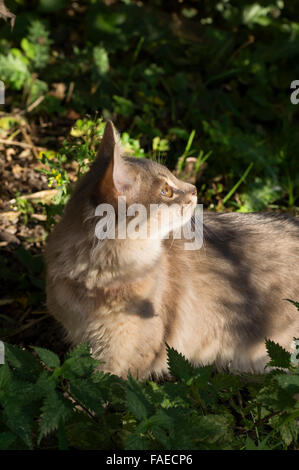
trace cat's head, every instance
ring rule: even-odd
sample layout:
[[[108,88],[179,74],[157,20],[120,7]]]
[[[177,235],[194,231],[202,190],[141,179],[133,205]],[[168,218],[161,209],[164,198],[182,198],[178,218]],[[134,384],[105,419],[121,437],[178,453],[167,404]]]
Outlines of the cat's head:
[[[195,186],[177,179],[166,167],[150,159],[130,157],[125,155],[122,149],[119,137],[111,121],[108,120],[95,164],[90,170],[95,180],[92,194],[94,203],[98,206],[102,204],[108,204],[112,206],[117,214],[120,209],[119,198],[125,199],[127,208],[131,206],[132,211],[128,217],[128,222],[132,217],[137,203],[146,209],[146,219],[139,220],[148,226],[154,217],[158,222],[159,235],[164,235],[178,228],[190,220],[195,208],[197,200],[197,191]]]

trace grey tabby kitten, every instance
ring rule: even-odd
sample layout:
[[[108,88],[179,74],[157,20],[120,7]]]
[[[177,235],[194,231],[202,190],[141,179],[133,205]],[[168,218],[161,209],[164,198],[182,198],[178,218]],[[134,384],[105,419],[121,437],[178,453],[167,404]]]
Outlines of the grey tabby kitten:
[[[187,204],[190,209],[182,223],[190,219],[196,204],[196,190],[194,186],[179,180],[165,167],[153,161],[124,156],[112,123],[108,121],[97,158],[86,175],[79,181],[61,220],[49,237],[46,250],[47,272],[47,302],[50,312],[64,327],[72,343],[88,342],[95,358],[103,361],[103,370],[126,377],[128,371],[142,379],[152,374],[159,376],[167,371],[166,342],[195,364],[215,364],[219,367],[229,367],[233,370],[263,372],[267,357],[264,340],[268,337],[291,351],[293,337],[299,337],[299,314],[285,298],[298,299],[299,268],[298,259],[299,219],[267,214],[204,213],[204,240],[202,248],[196,251],[184,250],[184,239],[120,239],[100,241],[95,236],[95,227],[99,218],[95,216],[95,207],[101,203],[109,203],[117,210],[117,196],[126,196],[127,204],[140,203],[148,207],[152,203],[163,203],[171,209],[176,204]],[[165,230],[174,230],[176,221]]]

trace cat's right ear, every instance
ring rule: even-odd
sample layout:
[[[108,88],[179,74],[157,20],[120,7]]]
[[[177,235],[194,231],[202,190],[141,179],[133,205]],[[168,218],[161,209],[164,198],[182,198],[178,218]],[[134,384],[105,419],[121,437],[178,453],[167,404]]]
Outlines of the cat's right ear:
[[[104,158],[108,160],[114,159],[113,158],[115,150],[115,149],[118,145],[119,137],[116,130],[115,129],[113,123],[109,120],[106,124],[104,132],[99,149],[98,154],[98,158]]]
[[[134,181],[134,176],[133,176],[129,166],[124,160],[122,156],[122,151],[120,142],[120,138],[112,122],[108,120],[107,122],[98,153],[97,160],[105,160],[110,163],[106,166],[104,177],[101,179],[99,188],[100,190],[100,194],[106,198],[112,196],[114,198],[127,192],[132,188]]]

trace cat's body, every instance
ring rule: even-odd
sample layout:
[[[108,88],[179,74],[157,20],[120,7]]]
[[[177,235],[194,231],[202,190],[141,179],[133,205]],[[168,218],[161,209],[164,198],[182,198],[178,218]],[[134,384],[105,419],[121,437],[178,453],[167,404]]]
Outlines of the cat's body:
[[[184,240],[131,240],[108,240],[103,244],[97,242],[94,235],[95,221],[93,217],[95,205],[104,201],[112,204],[116,195],[127,192],[128,198],[146,204],[157,200],[154,190],[157,178],[163,177],[177,189],[176,199],[194,204],[194,187],[175,179],[167,169],[153,162],[130,160],[134,166],[134,184],[123,184],[120,180],[132,177],[131,169],[126,176],[126,167],[116,175],[120,156],[114,158],[114,168],[110,163],[115,146],[112,128],[109,124],[98,158],[89,173],[79,183],[61,221],[49,238],[46,255],[48,267],[47,280],[48,309],[64,326],[72,343],[89,342],[94,356],[104,362],[103,369],[125,377],[129,371],[142,379],[153,373],[159,375],[167,371],[165,342],[179,351],[195,364],[206,364],[214,362],[220,367],[230,366],[233,370],[262,372],[267,361],[264,338],[270,338],[290,350],[293,337],[299,337],[299,314],[285,298],[297,300],[299,280],[298,256],[299,224],[296,219],[266,214],[224,214],[204,213],[204,242],[201,250],[189,251],[184,249]],[[138,190],[138,184],[145,187],[144,194]]]

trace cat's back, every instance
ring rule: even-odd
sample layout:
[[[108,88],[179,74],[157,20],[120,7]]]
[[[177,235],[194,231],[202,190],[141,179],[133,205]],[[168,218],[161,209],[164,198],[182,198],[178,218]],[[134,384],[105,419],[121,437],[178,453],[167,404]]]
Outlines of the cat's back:
[[[201,306],[209,305],[208,310],[216,310],[235,312],[241,315],[256,317],[263,314],[278,315],[284,312],[297,313],[291,305],[283,300],[287,298],[298,300],[299,272],[299,219],[288,215],[268,213],[264,214],[252,213],[221,213],[203,212],[203,242],[201,248],[197,250],[185,250],[185,240],[174,240],[166,241],[167,251],[172,274],[180,282],[184,279],[182,288],[188,285],[194,294],[194,304],[200,301]]]
[[[267,267],[274,266],[278,269],[288,266],[290,275],[298,275],[299,247],[299,219],[285,214],[269,213],[225,213],[221,214],[213,213],[205,213],[203,224],[203,248],[220,257],[228,260],[238,265],[247,264],[248,269],[260,266],[265,270]]]
[[[283,261],[287,262],[284,255],[289,254],[291,258],[287,261],[293,264],[299,261],[299,218],[290,216],[285,214],[269,213],[217,213],[208,211],[203,213],[203,223],[202,232],[199,236],[199,240],[202,240],[202,244],[199,249],[189,250],[184,251],[186,240],[173,240],[167,241],[168,249],[186,259],[192,264],[192,262],[197,263],[200,258],[202,262],[208,255],[226,259],[238,264],[245,260],[257,261],[254,256],[262,256],[259,261],[270,259],[274,262]],[[196,231],[201,227],[195,227]]]
[[[289,349],[292,339],[299,336],[299,315],[293,305],[284,299],[298,300],[299,270],[299,224],[298,219],[276,214],[247,214],[229,213],[221,214],[208,212],[203,214],[203,244],[199,250],[184,250],[184,240],[173,240],[166,243],[172,275],[177,280],[177,289],[180,289],[179,304],[177,311],[183,326],[187,323],[185,318],[190,318],[188,344],[195,344],[198,337],[204,338],[196,354],[206,363],[215,361],[224,364],[231,361],[236,369],[250,370],[253,363],[256,370],[262,369],[265,362],[264,338],[270,338]]]

